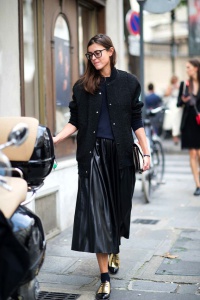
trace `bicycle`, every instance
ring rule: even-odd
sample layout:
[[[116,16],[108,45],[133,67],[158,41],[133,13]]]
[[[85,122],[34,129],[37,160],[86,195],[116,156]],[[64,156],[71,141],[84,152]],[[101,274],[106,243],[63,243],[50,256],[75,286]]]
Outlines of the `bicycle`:
[[[165,168],[165,157],[163,148],[161,140],[154,128],[150,119],[150,117],[152,117],[159,113],[163,113],[165,109],[164,107],[157,107],[159,108],[152,109],[148,111],[147,112],[146,117],[144,121],[144,127],[148,142],[151,156],[151,160],[150,169],[146,171],[141,174],[142,188],[142,189],[144,193],[146,203],[150,203],[151,202],[152,192],[161,184],[165,182],[163,180]]]

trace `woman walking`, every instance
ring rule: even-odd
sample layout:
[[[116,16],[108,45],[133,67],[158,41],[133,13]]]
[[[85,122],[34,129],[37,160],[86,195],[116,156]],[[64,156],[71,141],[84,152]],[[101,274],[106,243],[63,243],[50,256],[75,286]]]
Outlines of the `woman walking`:
[[[109,272],[116,273],[119,268],[119,248],[121,241],[121,237],[129,238],[130,220],[133,194],[135,182],[135,175],[133,163],[133,146],[132,128],[135,133],[144,153],[144,170],[149,169],[150,159],[149,151],[141,117],[141,111],[143,103],[139,101],[140,91],[140,85],[135,76],[123,71],[118,70],[114,67],[116,62],[116,53],[110,38],[103,34],[98,34],[90,39],[87,46],[87,64],[86,71],[82,78],[76,82],[73,88],[73,101],[69,104],[71,115],[69,122],[54,139],[55,144],[70,136],[77,131],[77,155],[79,179],[72,242],[72,250],[95,253],[97,258],[101,275],[101,283],[96,295],[96,299],[109,299],[111,290]]]
[[[176,145],[179,143],[180,131],[180,127],[182,115],[182,109],[181,107],[177,107],[177,99],[179,91],[179,87],[180,83],[178,77],[175,75],[173,75],[170,81],[170,83],[166,90],[164,96],[166,100],[167,98],[166,104],[169,109],[168,113],[166,115],[165,113],[164,127],[166,126],[170,126],[172,131],[172,136],[174,144]]]
[[[190,59],[186,64],[186,71],[189,78],[187,85],[182,82],[180,88],[177,106],[182,106],[184,107],[182,119],[181,124],[181,143],[182,149],[189,149],[190,163],[191,168],[196,186],[194,193],[195,197],[200,195],[200,181],[199,177],[200,157],[200,125],[198,125],[196,121],[196,115],[198,110],[200,113],[200,61],[197,59]]]

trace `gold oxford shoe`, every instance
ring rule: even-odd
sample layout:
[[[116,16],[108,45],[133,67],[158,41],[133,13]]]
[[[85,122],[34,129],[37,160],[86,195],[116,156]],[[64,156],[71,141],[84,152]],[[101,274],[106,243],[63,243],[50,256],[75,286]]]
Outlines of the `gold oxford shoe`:
[[[105,283],[101,283],[99,288],[96,294],[96,298],[97,300],[106,299],[110,299],[111,287],[110,282],[106,281]]]
[[[109,259],[108,266],[108,270],[109,268],[110,273],[115,274],[118,272],[120,265],[120,263],[119,254],[110,254]]]

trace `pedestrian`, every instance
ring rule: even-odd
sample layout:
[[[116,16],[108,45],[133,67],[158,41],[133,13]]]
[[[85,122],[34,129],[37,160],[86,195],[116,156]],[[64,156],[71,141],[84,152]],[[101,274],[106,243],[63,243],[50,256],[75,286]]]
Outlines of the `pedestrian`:
[[[186,64],[186,71],[189,78],[188,84],[184,85],[182,81],[181,83],[179,93],[177,107],[184,106],[183,113],[181,123],[181,145],[182,149],[189,149],[190,163],[191,169],[193,174],[196,187],[194,194],[196,196],[200,196],[200,181],[199,176],[200,154],[200,125],[197,124],[196,118],[197,110],[200,111],[200,61],[194,58],[189,60]]]
[[[175,75],[174,74],[171,78],[170,83],[166,90],[164,94],[165,103],[167,107],[169,110],[167,110],[165,115],[163,127],[164,130],[171,130],[172,138],[175,145],[178,145],[180,137],[180,127],[182,115],[182,109],[181,107],[177,107],[177,99],[179,91],[179,84],[180,86],[179,78]]]
[[[153,109],[158,107],[162,105],[162,101],[161,97],[157,94],[155,93],[154,89],[154,85],[153,83],[149,83],[148,86],[148,92],[145,97],[145,102],[147,110],[148,109]]]
[[[132,128],[144,152],[144,170],[148,170],[150,163],[149,151],[141,117],[141,111],[143,104],[139,99],[141,89],[138,81],[135,76],[124,71],[119,70],[114,67],[116,62],[116,52],[111,40],[107,35],[97,34],[89,40],[86,53],[87,63],[85,74],[75,84],[73,88],[73,99],[69,104],[71,114],[69,122],[57,136],[53,138],[55,144],[70,136],[77,131],[77,155],[79,179],[72,240],[72,250],[84,252],[96,253],[101,275],[101,284],[96,293],[96,299],[109,299],[111,290],[108,269],[112,273],[116,273],[119,268],[119,247],[121,243],[121,237],[129,238],[131,207],[135,181],[132,147],[133,143]]]
[[[162,99],[159,95],[155,93],[154,89],[154,85],[153,83],[149,83],[147,89],[148,87],[148,92],[145,97],[145,102],[147,113],[149,109],[150,110],[160,107],[161,105],[162,107]],[[163,120],[163,111],[159,111],[161,112],[158,112],[154,115],[151,116],[151,114],[149,117],[151,121],[151,123],[155,131],[159,136],[162,134]]]
[[[200,1],[198,0],[193,0],[192,2],[191,0],[189,7],[188,6],[189,14],[189,31],[190,33],[188,37],[189,47],[189,51],[190,55],[199,55],[200,51],[200,34],[199,36],[200,28]]]

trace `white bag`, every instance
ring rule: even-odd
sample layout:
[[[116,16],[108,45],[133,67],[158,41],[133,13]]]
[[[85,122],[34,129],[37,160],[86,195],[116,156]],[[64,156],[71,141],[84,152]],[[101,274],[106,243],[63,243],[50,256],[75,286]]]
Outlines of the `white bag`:
[[[135,169],[135,173],[136,172],[142,173],[143,171],[143,167],[144,163],[143,158],[143,152],[139,144],[138,143],[134,143],[133,146],[133,160]]]

